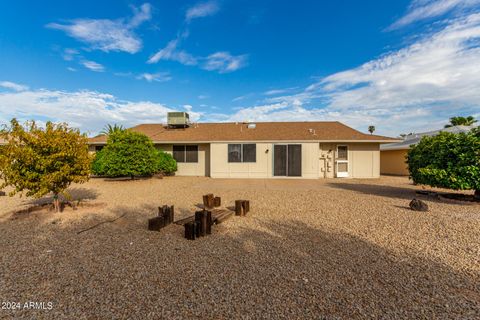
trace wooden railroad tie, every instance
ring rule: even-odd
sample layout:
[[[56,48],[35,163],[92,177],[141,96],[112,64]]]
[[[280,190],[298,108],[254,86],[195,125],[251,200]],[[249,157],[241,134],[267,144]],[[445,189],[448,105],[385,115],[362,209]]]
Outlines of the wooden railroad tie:
[[[235,215],[240,216],[245,216],[250,210],[250,204],[249,200],[236,200],[235,203]]]
[[[148,221],[148,230],[155,231],[161,231],[159,230],[174,222],[174,207],[173,205],[171,206],[165,205],[161,207],[158,207],[159,211],[158,216],[150,219]]]
[[[217,208],[221,206],[221,197],[216,196],[215,198],[214,194],[207,194],[203,196],[203,204],[205,209]]]

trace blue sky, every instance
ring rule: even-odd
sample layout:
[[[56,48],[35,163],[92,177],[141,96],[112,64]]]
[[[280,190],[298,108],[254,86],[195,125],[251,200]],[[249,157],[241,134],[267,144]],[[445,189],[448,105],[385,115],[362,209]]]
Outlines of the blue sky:
[[[453,115],[480,115],[480,0],[348,1],[238,1],[228,0],[192,1],[13,1],[5,0],[0,3],[0,122],[5,123],[12,118],[67,122],[90,134],[96,134],[107,122],[130,126],[140,123],[164,123],[167,111],[187,110],[195,121],[302,121],[325,120],[341,121],[364,132],[369,125],[375,125],[379,134],[393,135],[439,128]]]

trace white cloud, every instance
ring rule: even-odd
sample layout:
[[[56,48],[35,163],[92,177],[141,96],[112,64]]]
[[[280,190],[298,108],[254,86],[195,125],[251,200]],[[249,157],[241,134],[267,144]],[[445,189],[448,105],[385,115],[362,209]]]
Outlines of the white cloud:
[[[219,7],[216,1],[207,1],[209,2],[198,3],[192,7],[189,8],[186,13],[185,18],[186,21],[189,22],[194,19],[213,15],[218,12],[219,8]]]
[[[121,100],[112,95],[87,90],[73,92],[48,90],[42,89],[17,92],[0,92],[0,122],[7,123],[11,118],[15,117],[22,121],[34,119],[42,119],[58,122],[66,122],[75,127],[92,134],[97,133],[108,123],[117,123],[128,127],[143,123],[166,123],[167,112],[175,110],[162,104],[148,101],[141,101],[137,102]],[[192,111],[192,119],[197,121],[198,114]]]
[[[67,70],[72,72],[76,72],[78,70],[72,67],[67,67]]]
[[[212,54],[205,58],[205,61],[202,66],[203,69],[211,71],[217,71],[220,73],[226,73],[235,71],[246,66],[247,64],[247,55],[240,55],[234,56],[227,52],[217,52]]]
[[[364,108],[392,108],[402,106],[429,105],[435,103],[452,103],[458,105],[480,105],[480,62],[480,14],[473,14],[463,18],[451,21],[449,25],[443,29],[420,40],[405,48],[369,62],[357,68],[334,74],[323,79],[320,84],[323,91],[328,93],[332,106],[339,108],[347,108],[353,106],[360,106]]]
[[[176,39],[169,42],[166,47],[160,50],[152,56],[151,56],[147,62],[151,64],[156,63],[161,60],[172,61],[176,61],[182,64],[187,65],[195,65],[198,63],[198,59],[192,55],[188,53],[183,50],[176,50],[180,40]]]
[[[160,50],[148,59],[147,63],[151,64],[159,62],[160,60],[171,61],[176,61],[184,65],[192,66],[200,64],[200,68],[210,71],[216,71],[220,73],[226,73],[235,71],[244,67],[247,65],[247,55],[238,55],[236,56],[232,55],[228,52],[217,52],[205,57],[196,57],[183,50],[177,49],[182,38],[178,38],[169,42],[166,47]]]
[[[8,81],[3,81],[1,82],[0,83],[0,87],[16,91],[23,91],[28,90],[28,86],[23,85]]]
[[[388,29],[391,30],[397,29],[418,21],[436,17],[443,15],[452,10],[463,10],[474,7],[480,4],[480,0],[413,0],[406,14],[391,25]]]
[[[291,88],[279,89],[275,89],[269,90],[263,93],[265,94],[263,95],[270,96],[282,94],[284,94],[292,91],[296,89],[298,89],[298,87],[289,87]]]
[[[144,73],[137,76],[137,79],[141,79],[145,80],[149,82],[166,82],[171,80],[172,78],[170,74],[166,72],[161,72],[157,73]]]
[[[151,19],[151,5],[146,3],[141,6],[140,9],[134,8],[134,16],[130,19],[119,19],[115,20],[101,19],[76,19],[71,21],[67,24],[51,23],[47,24],[48,28],[60,30],[79,41],[89,44],[91,49],[101,50],[106,52],[113,51],[124,51],[132,54],[138,52],[142,47],[142,40],[135,34],[134,29],[143,22]]]
[[[378,134],[396,135],[402,132],[421,131],[442,127],[450,117],[458,115],[473,115],[478,117],[480,113],[480,53],[480,13],[448,21],[446,27],[421,37],[415,42],[400,50],[382,56],[356,68],[330,75],[307,87],[301,93],[268,98],[264,101],[268,104],[258,107],[247,107],[228,117],[229,120],[243,120],[248,117],[256,121],[333,120],[344,122],[354,127],[365,131],[368,125],[376,125]]]
[[[63,59],[66,61],[73,61],[78,54],[79,54],[78,50],[69,48],[65,48],[63,52]]]
[[[139,26],[144,22],[148,21],[151,19],[152,15],[151,13],[152,9],[151,5],[148,3],[144,3],[138,8],[134,6],[131,6],[132,10],[134,14],[133,16],[128,23],[129,28],[135,28]]]
[[[102,65],[93,61],[84,60],[86,61],[82,61],[82,65],[87,68],[91,70],[91,71],[98,72],[103,72],[105,71],[105,67]]]

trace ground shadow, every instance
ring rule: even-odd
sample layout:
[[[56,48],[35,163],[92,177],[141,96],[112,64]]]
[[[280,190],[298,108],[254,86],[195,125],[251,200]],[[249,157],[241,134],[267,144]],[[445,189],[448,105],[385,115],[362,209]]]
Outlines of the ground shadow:
[[[60,201],[75,201],[94,200],[98,198],[98,193],[96,190],[87,188],[76,187],[67,189],[65,193],[59,196]],[[33,206],[40,205],[40,206],[54,202],[53,201],[53,195],[49,195],[38,199],[32,199],[28,204]]]
[[[443,199],[439,197],[435,196],[431,196],[423,194],[418,194],[416,189],[403,187],[397,187],[386,185],[370,184],[348,183],[339,183],[328,183],[328,186],[333,188],[358,192],[366,194],[392,198],[396,198],[408,200],[412,200],[414,198],[418,198],[435,202],[452,204],[461,205],[465,205],[466,201],[457,201],[449,199]],[[444,194],[449,194],[447,193],[441,193]]]
[[[344,233],[334,233],[316,228],[298,221],[289,221],[282,223],[261,223],[260,228],[244,228],[234,234],[226,234],[231,239],[234,247],[229,249],[242,260],[242,265],[231,265],[232,268],[241,268],[249,271],[242,276],[244,295],[257,298],[251,300],[246,299],[240,307],[241,311],[249,314],[256,307],[254,301],[261,301],[263,308],[285,315],[286,308],[313,311],[314,317],[355,318],[474,318],[480,308],[480,274],[474,272],[473,264],[464,272],[460,272],[439,261],[434,261],[418,255],[394,253],[362,238]],[[262,279],[262,286],[269,289],[261,296],[256,291],[258,279]],[[282,298],[271,296],[271,292],[281,292]],[[284,306],[275,303],[276,298],[283,302]],[[256,273],[256,277],[249,277],[248,273]]]
[[[254,216],[234,217],[225,224],[214,227],[212,235],[192,241],[182,239],[182,227],[171,225],[159,232],[147,231],[145,218],[157,214],[157,206],[146,205],[138,208],[118,207],[112,210],[112,222],[105,222],[87,231],[77,234],[79,225],[72,225],[69,229],[59,230],[53,235],[47,230],[31,232],[31,225],[11,224],[7,229],[16,228],[14,234],[21,234],[11,246],[9,237],[0,237],[0,243],[4,249],[0,273],[5,275],[0,286],[0,296],[23,298],[32,296],[32,288],[39,288],[36,298],[55,302],[55,316],[66,319],[74,313],[93,319],[106,314],[111,318],[141,318],[148,314],[150,318],[254,319],[476,319],[480,308],[480,276],[475,265],[475,251],[460,247],[461,254],[469,254],[471,264],[457,270],[445,263],[428,258],[425,249],[393,252],[363,237],[325,229],[322,225],[310,225],[298,220],[259,220]],[[16,317],[31,318],[31,310],[15,312]],[[45,237],[37,236],[41,232],[45,232]],[[90,222],[81,227],[90,227]],[[45,249],[54,249],[49,254]]]

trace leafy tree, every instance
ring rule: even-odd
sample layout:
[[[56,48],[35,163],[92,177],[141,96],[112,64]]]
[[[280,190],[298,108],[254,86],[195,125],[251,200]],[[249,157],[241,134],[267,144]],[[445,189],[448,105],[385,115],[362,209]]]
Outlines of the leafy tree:
[[[177,164],[175,160],[172,155],[164,152],[160,150],[161,151],[158,151],[158,171],[166,174],[170,174],[176,171],[177,171]]]
[[[113,127],[111,124],[107,124],[100,133],[101,134],[105,135],[109,135],[111,134],[120,132],[125,130],[125,128],[121,125],[114,124]]]
[[[113,177],[129,176],[133,179],[136,176],[150,175],[160,171],[159,151],[154,146],[152,142],[146,135],[128,130],[114,132],[109,135],[106,146],[102,150],[97,153],[96,158],[91,168],[95,174]]]
[[[446,125],[445,124],[445,128],[448,128],[453,126],[457,126],[461,125],[468,126],[472,125],[478,121],[472,116],[465,117],[457,116],[459,117],[454,117],[450,118],[450,123]]]
[[[368,127],[368,132],[369,130],[370,134],[374,134],[373,133],[375,130],[376,129],[375,126],[372,125]]]
[[[444,132],[432,137],[427,136],[423,137],[421,141],[410,149],[407,156],[407,161],[411,178],[416,183],[429,185],[435,187],[440,187],[458,190],[475,190],[475,196],[480,199],[480,129],[475,129],[468,133],[461,133],[457,134]]]
[[[67,124],[55,124],[47,121],[45,128],[38,127],[34,121],[28,122],[23,126],[14,118],[9,127],[5,127],[0,134],[7,142],[0,155],[0,177],[3,181],[0,189],[11,185],[14,189],[9,195],[26,192],[26,196],[39,198],[53,192],[55,209],[59,212],[60,206],[58,195],[62,193],[73,183],[83,183],[89,180],[91,158],[88,152],[87,137],[83,135],[76,129],[69,128]]]

